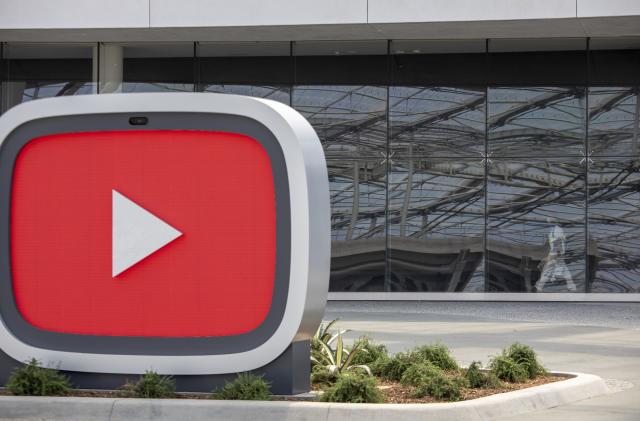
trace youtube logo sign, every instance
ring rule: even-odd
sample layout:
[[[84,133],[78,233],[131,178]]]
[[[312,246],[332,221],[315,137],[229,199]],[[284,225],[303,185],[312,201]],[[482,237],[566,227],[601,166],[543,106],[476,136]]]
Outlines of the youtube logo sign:
[[[15,107],[0,118],[0,225],[0,341],[1,357],[19,363],[31,358],[53,363],[69,373],[143,374],[147,369],[176,376],[211,376],[281,366],[285,358],[312,336],[323,314],[328,286],[330,236],[328,186],[324,156],[317,136],[307,121],[288,106],[266,100],[219,94],[131,94],[69,97],[38,101]]]
[[[275,192],[269,157],[257,141],[244,135],[205,131],[194,132],[184,131],[151,130],[147,131],[109,131],[51,135],[35,138],[23,147],[14,165],[11,210],[13,287],[18,309],[27,322],[38,328],[62,333],[92,335],[125,336],[201,337],[241,334],[255,329],[263,322],[270,307],[275,277]],[[238,315],[228,320],[228,314],[235,311]]]

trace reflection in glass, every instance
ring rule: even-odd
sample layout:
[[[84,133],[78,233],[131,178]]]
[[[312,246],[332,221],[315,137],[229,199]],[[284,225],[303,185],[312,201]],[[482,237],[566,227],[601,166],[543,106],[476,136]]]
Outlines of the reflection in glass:
[[[489,154],[495,157],[502,156],[522,157],[533,156],[558,156],[559,152],[563,155],[583,155],[585,150],[584,143],[584,117],[585,113],[584,88],[578,87],[510,87],[508,88],[489,88],[488,93],[488,146]]]
[[[192,92],[194,88],[194,48],[193,43],[169,43],[165,44],[153,43],[131,43],[122,45],[124,61],[123,66],[123,77],[122,92]]]
[[[589,89],[589,152],[595,156],[622,156],[637,155],[640,151],[638,143],[640,111],[640,104],[638,100],[638,89],[631,87],[600,87]]]
[[[488,276],[486,281],[487,291],[517,292],[584,292],[585,243],[584,230],[585,209],[584,178],[584,166],[577,158],[568,160],[547,159],[507,160],[494,160],[488,165],[487,204],[487,252]]]
[[[640,292],[640,160],[619,159],[597,159],[590,165],[588,178],[589,198],[589,239],[590,259],[588,292]]]
[[[391,151],[397,155],[427,154],[431,156],[481,156],[484,152],[485,120],[485,89],[473,89],[438,87],[390,87],[389,93],[390,97]]]
[[[209,92],[242,95],[254,97],[270,99],[289,105],[290,103],[290,91],[288,87],[276,86],[239,85],[221,84],[209,84],[202,86],[203,92]]]
[[[92,64],[93,44],[36,44],[11,43],[3,45],[3,68],[0,72],[3,77],[1,89],[0,113],[20,103],[42,98],[61,96],[91,94],[96,92],[96,86],[92,79]]]
[[[335,291],[382,291],[384,286],[385,268],[385,220],[386,198],[386,165],[383,160],[341,160],[331,159],[327,161],[330,185],[332,253],[330,290]]]
[[[484,291],[483,255],[484,251],[484,164],[480,159],[466,160],[422,159],[415,158],[406,160],[398,159],[393,161],[389,176],[389,212],[388,221],[390,278],[390,291],[429,291],[433,292]]]
[[[368,156],[383,157],[386,153],[387,134],[386,129],[386,88],[371,86],[295,86],[293,94],[293,107],[309,120],[315,129],[323,145],[327,157],[355,157]]]
[[[293,61],[291,55],[291,42],[271,42],[197,42],[197,52],[199,72],[198,81],[198,91],[231,93],[271,99],[289,104],[290,89],[286,88],[293,83]]]

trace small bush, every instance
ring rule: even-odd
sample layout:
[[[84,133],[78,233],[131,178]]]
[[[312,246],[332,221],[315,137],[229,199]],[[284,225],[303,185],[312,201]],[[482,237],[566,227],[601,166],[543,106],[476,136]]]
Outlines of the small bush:
[[[165,398],[174,397],[176,388],[174,377],[161,375],[153,371],[146,371],[144,375],[140,376],[139,380],[134,383],[128,383],[123,386],[123,395],[139,398]]]
[[[466,380],[461,377],[449,378],[443,375],[431,377],[427,382],[420,385],[413,391],[412,396],[417,398],[429,395],[437,399],[443,400],[454,401],[460,400],[461,396],[461,389],[467,385]]]
[[[356,341],[351,349],[356,348],[362,349],[364,352],[357,353],[353,358],[352,364],[357,365],[370,365],[379,360],[389,358],[388,352],[386,346],[382,344],[376,344],[368,336],[362,336]]]
[[[500,355],[493,358],[490,363],[490,367],[491,371],[497,378],[502,380],[516,383],[523,382],[528,378],[528,369],[523,365],[504,355]]]
[[[415,360],[411,354],[397,353],[393,357],[386,359],[382,359],[378,365],[374,364],[375,369],[374,373],[378,372],[378,375],[384,378],[397,381],[401,379],[404,373],[415,361]]]
[[[330,386],[335,384],[340,374],[335,371],[331,371],[325,368],[320,366],[316,366],[313,370],[311,374],[311,382],[322,387]]]
[[[327,389],[320,397],[320,401],[331,402],[362,403],[380,403],[384,401],[384,397],[382,393],[377,387],[377,383],[374,377],[355,374],[345,374],[340,376],[335,385]]]
[[[5,386],[15,395],[42,396],[47,396],[64,395],[69,392],[71,387],[68,378],[56,370],[42,367],[40,362],[34,358],[24,363],[26,364],[14,370]]]
[[[369,366],[373,375],[379,377],[384,377],[382,374],[391,358],[392,357],[386,356],[388,357],[382,357],[375,361],[369,364]]]
[[[500,388],[504,386],[502,382],[500,380],[495,374],[491,372],[486,372],[488,373],[484,373],[486,377],[485,378],[485,383],[484,388]]]
[[[477,361],[473,361],[468,368],[465,373],[465,378],[470,388],[496,388],[501,386],[501,382],[499,380],[494,374],[490,372],[488,373],[481,371],[481,363]]]
[[[422,363],[415,363],[410,365],[405,371],[401,377],[401,383],[406,386],[418,386],[427,382],[432,378],[438,376],[442,376],[443,374],[442,370],[429,362],[424,362]]]
[[[224,387],[213,392],[213,398],[223,400],[270,400],[270,384],[261,377],[248,373],[241,373],[232,382],[226,382]]]
[[[473,361],[466,371],[465,376],[471,388],[479,388],[484,387],[485,383],[485,379],[486,375],[480,370],[481,366],[479,361]]]
[[[429,362],[445,371],[454,371],[460,369],[454,358],[451,356],[450,351],[447,347],[441,344],[433,344],[431,345],[427,345],[416,348],[412,351],[416,360]]]
[[[504,351],[502,354],[526,368],[528,377],[533,379],[540,375],[545,375],[546,371],[542,365],[538,361],[535,351],[531,347],[516,342]]]

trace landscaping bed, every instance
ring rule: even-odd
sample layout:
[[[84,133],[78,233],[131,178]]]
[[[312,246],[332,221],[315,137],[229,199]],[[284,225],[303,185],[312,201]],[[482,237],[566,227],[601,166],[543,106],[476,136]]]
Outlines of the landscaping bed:
[[[477,399],[482,397],[524,389],[532,387],[564,380],[568,378],[567,376],[561,376],[550,374],[550,375],[531,380],[521,383],[505,383],[503,387],[479,389],[463,388],[461,400]],[[385,398],[385,403],[433,403],[442,401],[427,395],[421,398],[417,398],[411,397],[411,389],[404,386],[399,382],[387,380],[380,380],[378,386]],[[72,389],[63,396],[70,397],[113,398],[123,398],[132,397],[119,391],[87,390]],[[211,395],[206,393],[176,393],[168,399],[211,399]],[[272,396],[269,400],[278,401],[313,401],[314,397],[280,396]],[[9,396],[14,395],[6,388],[0,388],[0,396]],[[317,386],[313,386],[311,390],[317,394],[322,390]]]
[[[504,383],[501,387],[476,389],[470,388],[462,388],[460,401],[475,399],[497,394],[509,392],[542,385],[559,381],[566,380],[567,376],[546,375],[548,376],[542,376],[532,380],[528,380],[522,383]],[[379,381],[379,387],[382,391],[385,397],[385,403],[400,403],[404,404],[413,403],[434,403],[443,401],[428,395],[420,398],[411,397],[411,389],[404,386],[399,382],[384,380]]]
[[[447,402],[470,400],[556,382],[567,378],[548,373],[539,361],[535,351],[527,345],[514,343],[504,349],[501,354],[493,356],[485,368],[480,361],[475,361],[467,367],[461,367],[445,345],[439,343],[419,346],[405,352],[389,354],[385,346],[375,343],[370,337],[360,337],[350,345],[346,345],[343,339],[344,330],[332,330],[336,324],[336,320],[321,326],[311,340],[311,381],[313,394],[303,397],[273,396],[270,391],[270,384],[261,377],[250,373],[240,373],[236,378],[210,393],[176,393],[175,379],[151,371],[123,385],[117,391],[93,391],[73,389],[68,378],[57,370],[42,367],[40,361],[32,360],[14,372],[1,394],[21,395],[118,398],[193,399],[275,401],[306,400],[343,403],[392,403],[401,404]]]

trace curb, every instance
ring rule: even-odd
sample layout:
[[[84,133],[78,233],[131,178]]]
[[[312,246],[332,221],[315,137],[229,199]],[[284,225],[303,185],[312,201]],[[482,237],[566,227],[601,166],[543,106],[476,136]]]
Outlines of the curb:
[[[404,421],[429,420],[466,421],[473,420],[484,421],[499,417],[516,415],[558,406],[604,394],[608,391],[606,384],[600,377],[591,374],[554,372],[555,375],[572,377],[566,380],[462,402],[423,404],[351,404],[281,401],[274,402],[254,401],[216,401],[212,400],[83,398],[67,397],[32,397],[0,396],[0,419],[25,420],[100,420],[119,421],[142,420],[173,421],[194,420],[256,421],[307,420],[323,419],[327,420],[374,421],[383,420]]]

